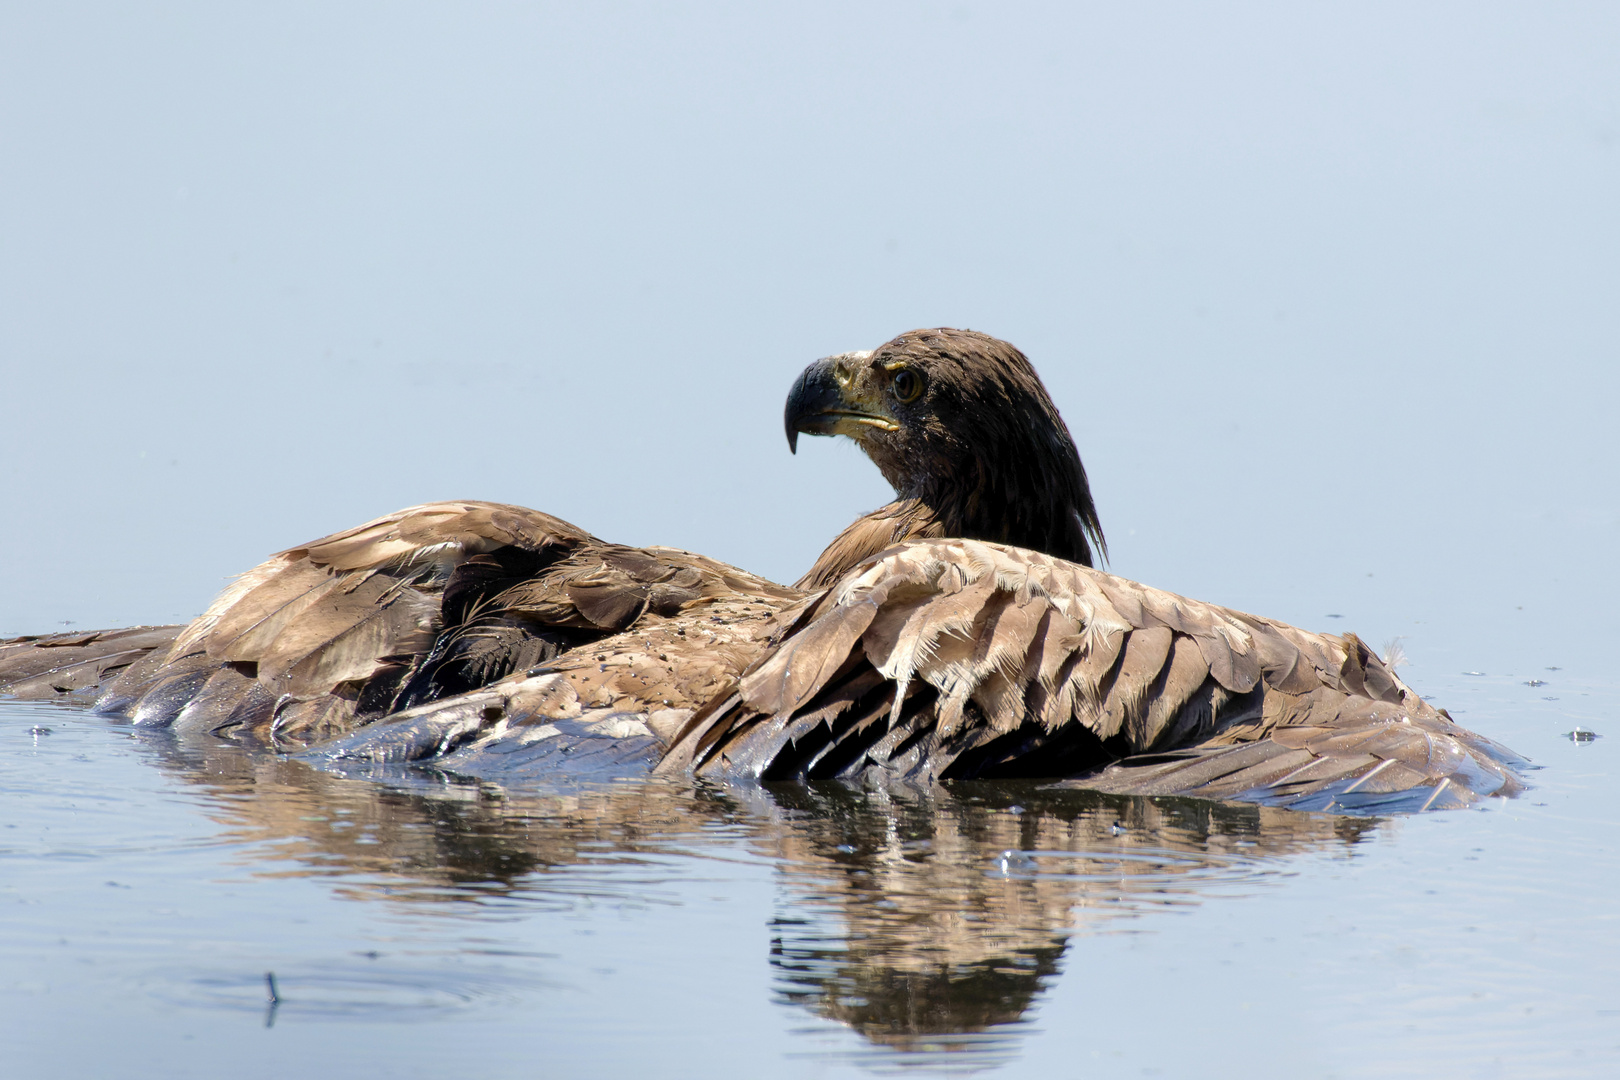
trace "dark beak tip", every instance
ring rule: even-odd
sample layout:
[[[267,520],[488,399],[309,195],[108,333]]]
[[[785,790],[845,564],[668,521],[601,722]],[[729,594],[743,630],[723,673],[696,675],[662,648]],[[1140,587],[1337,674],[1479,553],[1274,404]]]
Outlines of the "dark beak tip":
[[[842,405],[841,391],[828,357],[810,364],[796,379],[790,391],[784,410],[784,424],[791,452],[796,453],[797,437],[799,433],[832,435],[829,413]]]

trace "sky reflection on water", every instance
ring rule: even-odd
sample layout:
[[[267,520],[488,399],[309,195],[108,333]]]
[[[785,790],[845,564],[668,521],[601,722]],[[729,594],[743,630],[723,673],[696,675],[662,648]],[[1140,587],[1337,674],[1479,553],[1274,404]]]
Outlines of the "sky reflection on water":
[[[147,735],[70,709],[0,703],[3,882],[4,1034],[35,1076],[96,1073],[119,1061],[123,1075],[280,1074],[287,1069],[382,1060],[407,1076],[453,1063],[518,1075],[531,1055],[560,1076],[623,1068],[672,1077],[763,1066],[783,1075],[999,1069],[1016,1076],[1083,1060],[1096,1075],[1301,1069],[1305,1075],[1392,1075],[1443,1056],[1462,1074],[1582,1075],[1587,1064],[1620,1061],[1613,1023],[1620,947],[1602,888],[1620,867],[1600,810],[1609,757],[1521,718],[1518,740],[1565,748],[1525,797],[1484,810],[1380,821],[1175,799],[1133,799],[1026,784],[970,784],[929,792],[828,787],[729,788],[648,782],[526,793],[425,772],[388,786],[216,742]],[[123,1044],[155,1053],[150,1067],[122,1061]],[[97,1017],[96,1040],[70,1038],[84,1016]],[[1510,701],[1517,682],[1474,683]],[[265,973],[275,972],[281,1001],[267,1004]]]
[[[732,893],[739,877],[771,879],[768,957],[772,1002],[845,1026],[891,1054],[876,1062],[984,1067],[1016,1057],[1031,1005],[1061,971],[1071,933],[1108,932],[1113,923],[1253,890],[1305,852],[1346,856],[1379,822],[1183,800],[1141,800],[1020,785],[962,785],[951,791],[858,791],[839,786],[735,789],[643,782],[536,795],[426,773],[404,788],[342,777],[217,741],[184,742],[142,734],[119,746],[105,720],[60,710],[29,762],[12,764],[9,790],[32,789],[23,841],[7,852],[25,871],[18,904],[41,896],[38,870],[66,857],[90,878],[106,876],[134,855],[205,857],[213,885],[259,898],[245,911],[201,910],[202,922],[227,924],[280,906],[279,893],[317,884],[330,902],[365,901],[385,911],[367,918],[414,927],[403,943],[278,964],[279,997],[266,1022],[424,1018],[502,998],[545,998],[546,975],[563,957],[546,949],[546,923],[633,919],[682,925],[695,888]],[[177,967],[170,961],[135,975],[156,999],[181,1010],[264,1011],[265,973]],[[97,901],[146,884],[108,878],[105,894],[66,888],[52,907],[52,932],[102,923]],[[147,802],[180,799],[206,833],[175,844],[139,837]],[[143,799],[124,791],[96,796],[79,771],[125,769],[122,753],[158,768]],[[525,925],[526,946],[482,933],[448,949],[421,937],[447,914],[463,924]],[[125,915],[117,949],[139,969],[153,963],[154,927]],[[609,937],[596,942],[592,964],[635,969],[644,962]],[[42,712],[7,705],[9,734]],[[102,812],[83,822],[81,811],[94,798]],[[72,810],[65,825],[46,800]],[[119,824],[138,831],[120,842]]]

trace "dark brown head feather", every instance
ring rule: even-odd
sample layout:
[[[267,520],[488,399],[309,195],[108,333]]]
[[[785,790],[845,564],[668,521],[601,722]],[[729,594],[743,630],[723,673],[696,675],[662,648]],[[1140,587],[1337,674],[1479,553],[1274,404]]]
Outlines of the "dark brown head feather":
[[[825,586],[861,560],[897,542],[913,538],[958,537],[1012,544],[1091,566],[1095,555],[1106,557],[1106,547],[1084,469],[1068,429],[1027,358],[1011,344],[974,331],[940,328],[904,333],[870,353],[854,353],[819,361],[800,377],[788,406],[788,433],[845,434],[855,439],[895,489],[897,501],[856,521],[835,540],[798,585],[809,588]]]

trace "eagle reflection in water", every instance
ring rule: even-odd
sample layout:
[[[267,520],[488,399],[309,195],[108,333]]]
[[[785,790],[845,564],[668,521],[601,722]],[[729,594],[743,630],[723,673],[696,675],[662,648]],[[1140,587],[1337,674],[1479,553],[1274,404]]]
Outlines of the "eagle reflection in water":
[[[891,1066],[985,1067],[1016,1054],[1029,1008],[1061,972],[1073,939],[1161,909],[1200,904],[1212,891],[1265,878],[1296,853],[1350,849],[1382,821],[1177,797],[1127,796],[1032,782],[963,782],[946,785],[861,787],[837,781],[747,787],[652,781],[521,792],[410,765],[356,775],[216,740],[154,735],[139,741],[165,771],[204,793],[206,811],[231,841],[252,846],[257,874],[328,876],[339,896],[418,907],[505,898],[571,900],[581,878],[555,872],[621,858],[695,851],[723,839],[776,866],[778,884],[769,955],[776,999],[851,1028]]]

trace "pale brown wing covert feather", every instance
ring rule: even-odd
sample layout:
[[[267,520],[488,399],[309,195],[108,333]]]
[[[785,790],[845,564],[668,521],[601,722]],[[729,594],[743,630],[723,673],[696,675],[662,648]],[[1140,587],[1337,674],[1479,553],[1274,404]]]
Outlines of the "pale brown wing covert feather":
[[[1510,760],[1417,698],[1355,635],[1321,635],[1182,597],[1029,551],[970,541],[916,541],[884,552],[806,605],[740,680],[734,697],[698,713],[679,736],[660,769],[774,776],[812,775],[835,759],[843,776],[871,767],[893,768],[880,743],[908,717],[906,740],[936,739],[926,776],[987,775],[1090,752],[1095,783],[1110,789],[1251,797],[1268,784],[1277,800],[1383,794],[1413,789],[1490,794],[1517,790]],[[867,734],[865,754],[839,759],[836,748],[853,746],[857,729]]]
[[[319,720],[277,722],[276,730],[291,733],[335,730],[344,714],[352,718],[355,703],[342,687],[363,682],[385,666],[388,658],[424,654],[440,629],[439,600],[449,574],[468,558],[504,547],[558,553],[593,542],[588,533],[549,515],[502,504],[463,501],[415,506],[278,554],[243,575],[178,637],[169,655],[170,662],[198,649],[218,661],[247,666],[275,698],[285,698],[278,716],[292,709],[313,716],[313,699],[334,695],[348,705],[321,704]]]
[[[552,547],[575,548],[594,539],[590,534],[561,519],[519,506],[475,501],[456,501],[420,505],[402,510],[282,553],[339,571],[373,568],[448,547],[466,555],[485,553],[508,545],[536,551]]]
[[[670,548],[635,548],[606,543],[559,519],[515,506],[467,501],[410,508],[278,554],[239,578],[191,626],[163,638],[166,651],[132,657],[99,692],[96,707],[147,723],[202,730],[225,730],[288,747],[339,736],[382,715],[462,693],[553,658],[594,708],[693,709],[730,683],[761,649],[755,638],[777,612],[805,595],[703,556]],[[43,648],[31,650],[37,668]]]
[[[468,654],[457,677],[479,684],[499,677],[519,660],[536,661],[644,624],[680,620],[695,608],[690,630],[644,656],[590,693],[605,699],[686,700],[732,680],[759,649],[742,652],[703,629],[734,621],[761,622],[804,595],[707,558],[670,548],[639,549],[606,543],[556,517],[505,504],[459,501],[412,507],[280,553],[240,576],[188,627],[45,638],[0,644],[0,689],[29,692],[37,681],[44,696],[87,695],[101,708],[149,723],[207,730],[229,729],[283,746],[331,737],[388,711],[432,657],[453,644]],[[714,644],[713,657],[698,656],[687,639]],[[627,657],[635,653],[634,640],[613,647]],[[680,665],[653,659],[680,656]]]

